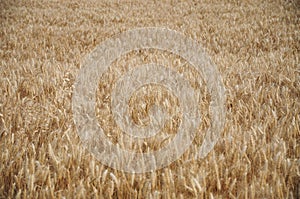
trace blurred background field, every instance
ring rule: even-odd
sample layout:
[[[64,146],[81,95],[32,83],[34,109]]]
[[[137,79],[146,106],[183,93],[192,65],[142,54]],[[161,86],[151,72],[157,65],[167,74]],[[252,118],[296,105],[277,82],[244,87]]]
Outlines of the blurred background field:
[[[1,150],[0,163],[0,198],[193,198],[300,198],[300,69],[299,65],[300,37],[300,1],[271,1],[238,1],[224,0],[214,2],[210,0],[192,1],[73,1],[8,1],[0,0],[0,146]],[[135,28],[152,26],[174,29],[199,42],[219,69],[226,89],[227,99],[226,106],[227,110],[226,123],[220,138],[213,151],[204,159],[184,161],[189,152],[166,168],[151,173],[141,174],[127,174],[102,165],[81,144],[73,122],[71,106],[73,84],[84,57],[103,41],[118,33]],[[134,52],[130,56],[143,57],[142,62],[156,59],[159,53],[154,51]],[[98,113],[108,132],[117,127],[106,117],[109,111]],[[108,91],[99,83],[99,98]],[[176,63],[180,62],[179,58],[166,54],[165,58],[169,58]],[[202,121],[209,126],[209,114],[204,114]],[[112,81],[108,73],[105,80]],[[204,100],[203,111],[208,105]]]

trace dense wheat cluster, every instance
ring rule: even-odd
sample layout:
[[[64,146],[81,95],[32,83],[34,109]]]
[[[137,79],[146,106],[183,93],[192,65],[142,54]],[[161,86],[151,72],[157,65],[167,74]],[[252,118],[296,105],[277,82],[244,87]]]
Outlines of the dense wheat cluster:
[[[6,1],[0,0],[0,198],[197,198],[300,198],[300,69],[299,65],[300,37],[300,1],[246,1],[235,1],[227,0],[214,2],[210,0],[196,1],[81,1],[77,0],[55,1]],[[103,165],[90,153],[83,146],[76,132],[72,114],[72,101],[73,85],[84,58],[100,43],[113,35],[134,27],[165,27],[178,31],[199,42],[216,65],[222,77],[226,90],[226,124],[214,149],[203,159],[190,159],[194,147],[169,166],[151,173],[139,174],[130,174],[115,170]],[[109,108],[111,84],[117,80],[116,70],[128,70],[128,61],[136,60],[136,64],[166,61],[180,73],[184,73],[193,85],[194,78],[202,78],[185,63],[188,69],[180,71],[183,59],[170,53],[149,50],[130,53],[114,63],[100,81],[97,93],[97,111],[99,122],[112,142],[117,142],[122,133],[114,122]],[[176,97],[155,86],[144,88],[147,95],[135,95],[128,105],[133,108],[132,117],[136,122],[147,123],[147,110],[138,109],[141,100],[159,104],[162,99],[154,97],[159,93],[169,101],[172,106],[177,104]],[[201,103],[198,107],[202,113],[202,125],[199,130],[200,135],[193,145],[201,144],[201,134],[210,124],[208,109],[210,99],[205,90],[205,81],[202,85],[195,85],[204,95]],[[178,125],[179,113],[174,112],[174,116],[165,126],[165,131],[171,138]],[[150,140],[146,146],[140,145],[141,150],[153,150],[166,144],[158,140]]]

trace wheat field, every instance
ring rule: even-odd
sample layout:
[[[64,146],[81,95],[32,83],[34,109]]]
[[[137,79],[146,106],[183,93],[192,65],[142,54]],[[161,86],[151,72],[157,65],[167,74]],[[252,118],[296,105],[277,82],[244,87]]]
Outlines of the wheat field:
[[[0,198],[295,198],[300,198],[300,71],[299,62],[300,40],[300,4],[298,0],[240,1],[229,0],[173,1],[166,0],[158,1],[94,1],[64,0],[34,1],[0,0],[0,146],[1,150],[0,163]],[[112,169],[102,164],[83,146],[77,133],[73,119],[72,106],[72,95],[76,76],[82,66],[82,61],[97,45],[114,35],[127,30],[143,27],[164,27],[178,31],[200,43],[217,67],[221,75],[226,91],[226,123],[219,139],[213,150],[204,159],[189,159],[189,155],[193,153],[193,146],[179,159],[167,167],[149,173],[139,174],[126,173]],[[177,65],[183,62],[182,58],[169,53],[152,50],[145,50],[129,53],[111,66],[109,71],[102,77],[97,94],[97,117],[112,142],[118,142],[121,133],[112,118],[107,97],[111,90],[111,84],[117,78],[115,69],[124,69],[133,58],[139,64],[167,59],[176,70],[180,71]],[[145,88],[149,96],[132,98],[130,106],[134,106],[145,100],[151,104],[159,93],[175,105],[177,100],[160,88],[153,86]],[[199,107],[202,113],[202,125],[199,132],[203,132],[210,124],[208,109],[209,96],[205,94]],[[133,108],[133,120],[141,121],[139,117],[147,118],[147,111]],[[178,122],[176,118],[164,127],[171,138],[173,130],[177,128]],[[158,140],[150,140],[145,148],[154,150],[163,144]],[[190,80],[201,78],[190,68],[185,72]],[[200,144],[202,133],[192,145]],[[205,93],[205,87],[200,87],[201,92]]]

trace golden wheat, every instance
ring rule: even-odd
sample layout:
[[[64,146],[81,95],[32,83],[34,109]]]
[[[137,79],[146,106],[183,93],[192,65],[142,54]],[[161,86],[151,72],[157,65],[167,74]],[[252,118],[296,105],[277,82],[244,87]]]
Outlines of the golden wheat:
[[[300,69],[299,65],[300,11],[299,1],[235,1],[227,0],[215,2],[209,0],[199,1],[79,1],[33,1],[0,1],[0,145],[1,149],[0,166],[0,198],[196,198],[300,198]],[[227,102],[226,124],[219,140],[214,149],[206,158],[197,160],[190,159],[193,152],[193,147],[179,159],[166,168],[151,173],[139,174],[129,174],[114,170],[101,164],[84,148],[77,135],[73,121],[71,107],[73,84],[84,57],[101,42],[115,34],[133,28],[150,26],[166,27],[182,32],[187,36],[199,41],[218,67],[226,88]],[[162,60],[159,56],[166,56],[174,68],[184,61],[171,54],[165,54],[155,51],[141,51],[130,54],[114,64],[103,78],[103,84],[110,85],[116,78],[117,70],[127,61],[136,57],[143,63]],[[107,109],[98,105],[99,123],[103,123],[108,132],[112,132],[111,141],[117,141],[121,136]],[[202,112],[202,131],[210,125],[208,109],[209,96],[204,94],[203,101],[199,106]],[[171,135],[178,122],[175,115],[160,136]],[[103,93],[109,93],[111,88],[102,86],[99,82],[98,101],[105,100]],[[150,139],[148,145],[140,144],[143,150],[155,150],[159,145]],[[193,78],[199,78],[191,69],[179,72],[186,75],[193,85]],[[145,115],[144,110],[133,109],[133,115]],[[176,101],[172,96],[165,96],[170,104]],[[133,105],[143,99],[133,99]],[[194,145],[201,141],[201,135],[195,141]],[[201,87],[201,92],[205,94],[205,89]],[[143,117],[135,116],[143,122]],[[144,97],[154,99],[150,95]]]

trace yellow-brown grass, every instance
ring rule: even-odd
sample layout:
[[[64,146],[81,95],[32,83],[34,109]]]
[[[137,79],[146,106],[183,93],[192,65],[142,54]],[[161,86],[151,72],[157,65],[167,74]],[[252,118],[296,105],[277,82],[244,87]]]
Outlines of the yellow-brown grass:
[[[0,198],[207,198],[300,198],[300,192],[300,126],[300,71],[299,62],[300,14],[299,1],[219,1],[215,3],[210,0],[198,2],[194,1],[83,1],[68,1],[0,1],[0,146],[1,150],[0,163]],[[214,149],[205,159],[186,161],[188,153],[168,167],[155,172],[138,175],[122,173],[102,165],[83,147],[76,133],[72,117],[71,104],[73,84],[83,59],[96,45],[113,35],[122,31],[145,26],[167,27],[179,31],[201,43],[220,71],[227,91],[227,109],[226,124],[219,140]],[[103,120],[108,130],[117,128],[109,117]],[[155,56],[156,52],[138,52],[139,57]],[[108,92],[99,85],[99,100],[101,100],[101,91]],[[99,108],[98,117],[107,117]],[[204,114],[203,121],[209,120],[208,116]],[[203,111],[207,110],[205,99]],[[109,75],[107,81],[113,81]],[[173,128],[171,124],[165,128]]]

